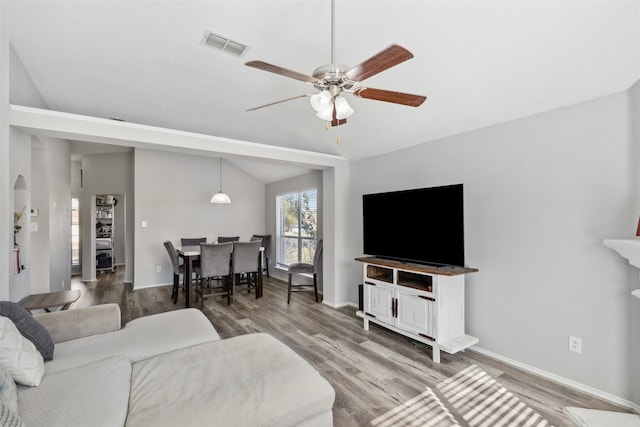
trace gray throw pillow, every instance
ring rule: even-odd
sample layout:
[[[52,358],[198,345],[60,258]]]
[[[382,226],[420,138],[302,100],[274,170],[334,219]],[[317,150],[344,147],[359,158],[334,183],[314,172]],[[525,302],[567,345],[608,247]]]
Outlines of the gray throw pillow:
[[[41,354],[44,360],[52,360],[54,351],[54,343],[48,331],[39,322],[38,323],[28,311],[16,303],[8,301],[0,301],[0,315],[8,318],[12,321],[23,336],[34,344],[36,348]]]

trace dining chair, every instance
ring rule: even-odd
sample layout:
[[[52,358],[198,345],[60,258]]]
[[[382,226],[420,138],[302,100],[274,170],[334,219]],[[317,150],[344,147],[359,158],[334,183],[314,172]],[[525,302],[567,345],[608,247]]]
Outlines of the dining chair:
[[[254,234],[251,238],[257,238],[261,239],[262,243],[262,247],[264,248],[263,254],[265,262],[262,269],[266,270],[267,277],[270,277],[269,270],[269,263],[270,265],[269,259],[270,253],[271,235],[260,235]]]
[[[181,238],[181,245],[184,246],[196,246],[200,244],[201,243],[206,243],[207,241],[206,237],[201,237],[203,238]]]
[[[177,252],[172,242],[167,240],[163,243],[165,248],[166,249],[171,260],[173,271],[173,281],[172,298],[174,303],[176,305],[178,296],[180,284],[179,276],[184,274],[184,265],[180,264],[179,257]]]
[[[217,240],[218,243],[235,242],[239,241],[239,236],[228,237],[220,236],[219,236]]]
[[[226,295],[228,304],[230,305],[235,286],[235,281],[231,267],[231,262],[233,243],[228,243],[214,244],[200,243],[200,265],[196,280],[196,303],[198,299],[200,295],[200,308],[203,309],[204,298],[213,295]],[[210,280],[214,278],[222,278],[221,286],[213,288]],[[205,280],[207,283],[207,288],[205,288]]]
[[[313,285],[316,302],[319,302],[317,286],[317,272],[318,274],[323,248],[323,241],[322,239],[318,241],[314,255],[313,264],[305,263],[297,263],[291,264],[288,268],[288,298],[287,303],[289,304],[291,296],[292,287],[299,288],[294,290],[294,292],[301,291],[307,291],[311,285],[304,285],[300,284],[296,285],[292,284],[292,278],[293,274],[313,274]]]
[[[200,243],[204,243],[208,242],[206,237],[201,237],[199,238],[181,238],[181,246],[196,246],[200,244]],[[200,264],[198,263],[200,263],[199,259],[194,259],[192,262],[192,266],[195,270],[195,268],[199,268]]]
[[[253,240],[255,241],[243,242],[233,242],[233,257],[232,261],[233,271],[235,277],[245,276],[248,288],[247,287],[248,293],[251,291],[251,287],[256,287],[257,285],[259,270],[259,257],[262,255],[260,249],[262,244],[261,240]]]

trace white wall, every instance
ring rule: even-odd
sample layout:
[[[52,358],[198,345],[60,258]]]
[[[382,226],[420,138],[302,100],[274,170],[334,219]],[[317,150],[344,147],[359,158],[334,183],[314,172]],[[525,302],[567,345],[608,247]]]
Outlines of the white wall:
[[[240,236],[242,240],[249,240],[250,236],[265,230],[265,185],[223,160],[223,190],[230,196],[232,203],[228,205],[211,204],[210,199],[219,189],[219,158],[189,155],[153,150],[135,149],[135,219],[134,224],[136,236],[135,253],[135,272],[134,287],[138,288],[172,283],[172,270],[170,260],[163,245],[164,240],[170,240],[179,247],[181,237],[205,237],[210,241],[216,240],[218,236]],[[146,221],[147,227],[141,227],[142,221]],[[159,265],[162,272],[155,271]]]
[[[298,191],[302,191],[314,188],[317,189],[318,229],[318,239],[323,238],[323,223],[324,219],[323,212],[323,171],[315,171],[310,173],[288,179],[267,184],[265,191],[266,195],[265,199],[266,219],[266,234],[272,235],[270,261],[270,275],[285,281],[289,280],[286,271],[275,268],[276,260],[276,196]],[[322,275],[320,275],[319,282],[319,290],[322,290]],[[296,277],[296,283],[305,281],[303,277]]]
[[[352,258],[362,252],[361,195],[367,193],[460,183],[464,183],[466,259],[470,266],[479,268],[479,272],[467,276],[466,294],[467,300],[466,318],[467,332],[479,338],[481,347],[490,351],[626,399],[630,399],[629,298],[625,261],[601,244],[603,239],[634,235],[637,218],[630,216],[630,147],[627,129],[627,99],[624,93],[421,145],[387,155],[351,163],[351,239],[355,246]],[[570,353],[568,349],[568,335],[582,337],[583,354]],[[354,283],[360,282],[361,266],[351,261],[351,276]],[[355,286],[351,291],[351,301],[358,301]],[[420,226],[420,216],[415,216],[415,226]]]

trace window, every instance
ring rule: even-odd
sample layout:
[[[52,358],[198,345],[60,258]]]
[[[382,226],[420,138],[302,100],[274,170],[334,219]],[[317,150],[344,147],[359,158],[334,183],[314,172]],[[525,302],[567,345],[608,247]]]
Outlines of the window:
[[[285,267],[297,262],[313,263],[313,259],[317,241],[317,189],[312,189],[304,191],[277,196],[276,205],[276,216],[277,220],[276,231],[276,245],[277,265]]]
[[[72,266],[80,266],[80,232],[79,209],[79,199],[75,198],[72,198],[71,202],[71,242],[72,252],[71,254]]]

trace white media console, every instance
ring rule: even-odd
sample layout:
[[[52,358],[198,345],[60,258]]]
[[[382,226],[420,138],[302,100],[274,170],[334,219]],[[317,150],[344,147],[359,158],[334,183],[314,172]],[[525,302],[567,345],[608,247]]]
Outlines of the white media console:
[[[368,331],[370,321],[432,347],[434,362],[440,363],[440,350],[453,354],[478,343],[478,339],[465,334],[464,298],[465,292],[465,274],[479,271],[473,268],[453,267],[437,267],[371,257],[355,258],[363,264],[363,311],[356,314],[364,319],[364,329]]]

